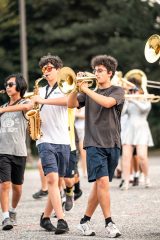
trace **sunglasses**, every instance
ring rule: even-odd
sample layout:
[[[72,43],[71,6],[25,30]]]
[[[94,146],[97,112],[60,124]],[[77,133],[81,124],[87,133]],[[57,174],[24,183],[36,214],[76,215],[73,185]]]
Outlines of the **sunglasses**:
[[[45,71],[50,72],[51,72],[53,68],[56,68],[52,66],[44,66],[42,69],[42,73],[45,73]]]
[[[4,86],[5,88],[9,87],[10,88],[17,85],[15,84],[17,83],[11,82],[7,83],[5,83]]]

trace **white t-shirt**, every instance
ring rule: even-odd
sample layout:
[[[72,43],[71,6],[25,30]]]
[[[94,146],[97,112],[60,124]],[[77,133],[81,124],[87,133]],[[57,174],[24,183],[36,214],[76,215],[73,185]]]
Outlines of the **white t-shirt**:
[[[82,129],[83,130],[85,126],[85,113],[85,107],[83,107],[79,109],[75,109],[79,112],[79,115],[80,113],[82,117],[84,117],[84,118],[82,118],[76,116],[75,121],[75,128],[78,129]]]
[[[63,106],[49,105],[44,104],[41,111],[40,110],[41,126],[42,137],[38,140],[36,141],[36,145],[46,142],[56,144],[65,144],[69,145],[70,143],[68,128],[68,119],[67,106]],[[64,97],[64,94],[60,91],[58,87],[49,95],[48,99],[49,98],[57,98]],[[46,92],[46,87],[44,87],[39,90],[41,98],[45,98]],[[48,93],[49,94],[52,88],[50,87],[49,86]]]

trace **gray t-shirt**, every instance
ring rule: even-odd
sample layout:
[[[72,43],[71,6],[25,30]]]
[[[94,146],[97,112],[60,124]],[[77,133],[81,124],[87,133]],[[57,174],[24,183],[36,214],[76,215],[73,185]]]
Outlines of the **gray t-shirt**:
[[[78,95],[78,99],[80,107],[86,106],[85,107],[85,130],[84,147],[95,146],[93,147],[108,148],[121,147],[120,134],[120,118],[123,105],[124,101],[124,91],[121,87],[115,86],[111,86],[111,87],[104,89],[97,89],[97,93],[105,96],[112,97],[116,100],[117,104],[111,108],[106,108],[98,104],[85,94],[80,94]]]
[[[17,111],[19,112],[9,112],[3,113],[0,117],[0,154],[7,154],[17,156],[27,156],[26,141],[26,136],[27,122],[22,111]],[[18,103],[21,104],[23,104],[29,101],[27,100],[22,100]]]

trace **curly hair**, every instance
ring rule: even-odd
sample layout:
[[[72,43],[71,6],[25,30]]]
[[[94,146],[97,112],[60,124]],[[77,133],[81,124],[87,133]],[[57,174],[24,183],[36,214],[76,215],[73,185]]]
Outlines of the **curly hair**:
[[[39,67],[42,68],[49,63],[53,64],[53,65],[56,69],[61,68],[63,67],[63,63],[61,59],[57,56],[54,56],[50,54],[49,54],[46,56],[41,57],[40,61],[39,62]]]
[[[91,61],[91,66],[93,70],[96,66],[101,65],[105,66],[108,71],[112,71],[112,75],[111,79],[114,75],[118,65],[118,61],[113,57],[108,55],[98,55],[94,57],[93,57]]]

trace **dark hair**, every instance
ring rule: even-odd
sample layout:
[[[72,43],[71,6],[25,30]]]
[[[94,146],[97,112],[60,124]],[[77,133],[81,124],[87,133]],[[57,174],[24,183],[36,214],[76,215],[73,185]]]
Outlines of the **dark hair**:
[[[20,92],[21,99],[23,97],[27,89],[27,84],[22,74],[20,73],[14,73],[16,74],[12,74],[8,76],[5,80],[5,85],[11,78],[15,78],[16,87],[16,91],[19,92]]]
[[[129,82],[133,83],[136,87],[140,89],[141,88],[142,82],[141,80],[134,77],[127,79]]]
[[[53,65],[56,69],[61,68],[63,67],[63,63],[61,59],[57,56],[54,56],[50,54],[49,54],[46,56],[41,57],[40,61],[39,62],[39,67],[42,68],[49,63],[53,64]]]
[[[113,57],[108,55],[98,55],[94,57],[93,57],[91,61],[91,66],[94,70],[95,66],[102,65],[104,65],[108,71],[112,71],[112,75],[111,78],[113,77],[117,68],[118,64],[117,60]]]
[[[142,88],[142,80],[134,77],[130,77],[132,78],[127,79],[128,81],[134,84],[139,91],[139,92],[143,94],[144,92]]]

